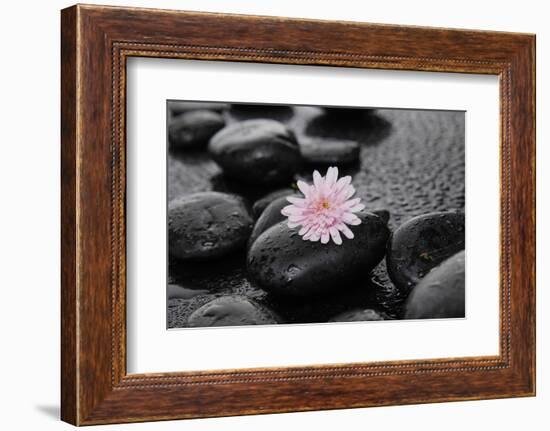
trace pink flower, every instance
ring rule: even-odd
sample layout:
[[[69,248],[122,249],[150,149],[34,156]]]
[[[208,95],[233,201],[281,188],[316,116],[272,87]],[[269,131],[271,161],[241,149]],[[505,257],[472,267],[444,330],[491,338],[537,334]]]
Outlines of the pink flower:
[[[313,185],[298,180],[297,186],[305,198],[293,197],[286,197],[291,204],[283,208],[281,213],[288,217],[288,224],[289,228],[301,227],[299,234],[304,240],[317,241],[327,245],[331,238],[336,245],[342,244],[341,233],[350,240],[355,236],[347,225],[358,225],[362,222],[354,213],[364,209],[364,205],[360,203],[360,198],[349,199],[354,195],[355,190],[351,183],[351,177],[347,176],[338,179],[338,168],[329,166],[326,176],[322,177],[318,171],[313,171]]]

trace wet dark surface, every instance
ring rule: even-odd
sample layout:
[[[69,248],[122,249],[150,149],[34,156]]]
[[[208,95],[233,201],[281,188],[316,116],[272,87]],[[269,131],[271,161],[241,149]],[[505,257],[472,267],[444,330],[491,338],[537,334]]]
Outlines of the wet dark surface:
[[[391,243],[387,248],[386,257],[386,263],[389,276],[394,284],[404,290],[410,290],[434,268],[438,266],[445,260],[465,248],[465,220],[464,213],[444,212],[436,212],[418,216],[408,220],[399,226],[393,233]]]
[[[464,211],[464,113],[443,111],[388,110],[345,110],[333,112],[314,107],[268,107],[262,108],[240,107],[222,112],[227,123],[253,118],[272,118],[284,123],[293,130],[299,140],[304,135],[319,138],[353,140],[360,143],[360,162],[340,167],[340,175],[349,174],[353,176],[353,184],[368,210],[387,209],[390,213],[389,226],[391,231],[412,217],[436,211]],[[244,295],[271,309],[286,323],[306,323],[325,322],[334,316],[349,310],[372,308],[386,313],[393,318],[400,318],[406,294],[394,286],[388,277],[384,260],[368,275],[356,285],[343,289],[341,294],[308,299],[284,298],[275,297],[252,285],[246,276],[246,249],[219,260],[207,262],[195,262],[169,261],[168,328],[185,327],[189,314],[207,302],[224,295]],[[168,200],[195,192],[214,190],[236,193],[246,198],[250,205],[274,189],[256,188],[228,180],[206,151],[170,152],[168,158]],[[296,177],[310,180],[314,166],[307,165]]]
[[[465,254],[464,250],[457,253],[443,262],[424,277],[412,291],[405,304],[405,317],[412,319],[455,318],[465,318]]]
[[[389,231],[382,218],[364,210],[354,213],[362,222],[353,229],[354,239],[346,240],[340,245],[306,241],[299,236],[297,228],[289,228],[288,223],[283,221],[268,229],[257,238],[249,248],[247,262],[247,270],[249,278],[254,281],[265,290],[275,295],[296,297],[319,298],[330,293],[335,301],[350,288],[364,285],[364,280],[384,257],[389,236]]]

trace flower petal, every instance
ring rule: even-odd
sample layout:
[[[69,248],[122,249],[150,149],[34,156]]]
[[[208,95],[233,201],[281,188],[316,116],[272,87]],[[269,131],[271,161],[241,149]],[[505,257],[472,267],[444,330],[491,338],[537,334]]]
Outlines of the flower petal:
[[[352,225],[357,225],[361,224],[361,220],[355,215],[351,213],[347,212],[343,214],[342,219],[344,223]]]
[[[321,191],[321,190],[323,186],[324,182],[323,178],[317,170],[316,169],[313,173],[313,178],[314,186],[317,192]]]
[[[331,227],[329,230],[330,235],[332,239],[335,244],[340,245],[342,244],[342,238],[341,238],[339,230],[335,227]]]
[[[306,199],[297,197],[295,196],[290,196],[286,198],[287,201],[297,206],[303,206],[307,203]]]
[[[299,215],[299,214],[297,215],[292,215],[288,216],[288,220],[292,222],[299,223],[300,223],[306,220],[307,218],[307,216]]]
[[[325,180],[328,187],[333,187],[335,184],[337,180],[338,176],[338,168],[336,167],[329,167],[326,174],[326,180]]]
[[[340,205],[340,208],[345,209],[351,208],[356,205],[360,203],[361,199],[359,198],[353,198],[355,199],[351,199],[344,202]]]
[[[334,194],[334,200],[339,203],[343,203],[344,202],[352,196],[355,192],[355,188],[351,185],[347,185]]]
[[[349,239],[353,239],[354,238],[354,234],[353,233],[344,223],[340,224],[336,227]]]
[[[310,193],[311,186],[305,182],[300,180],[298,181],[297,182],[297,186],[299,190],[303,193],[305,197],[309,197],[308,196]]]
[[[321,238],[321,242],[322,244],[326,244],[328,243],[330,239],[330,235],[328,231],[326,231],[322,233]]]
[[[351,176],[346,176],[341,178],[336,182],[335,189],[334,191],[337,193],[342,190],[346,187],[351,183]]]
[[[313,229],[309,229],[308,232],[307,232],[303,235],[303,239],[305,240],[309,240],[313,235],[314,234],[314,230]]]
[[[319,241],[320,237],[320,235],[316,232],[315,231],[309,239],[310,241],[314,242]]]
[[[365,205],[363,204],[359,204],[352,207],[353,208],[348,209],[348,211],[353,212],[358,212],[363,210],[364,208],[365,210]]]
[[[295,206],[293,205],[288,205],[284,207],[283,207],[281,211],[281,214],[287,216],[298,215],[302,215],[303,211],[303,209]]]
[[[349,199],[354,195],[356,191],[354,187],[350,185],[344,189],[343,192],[344,200],[348,200]]]

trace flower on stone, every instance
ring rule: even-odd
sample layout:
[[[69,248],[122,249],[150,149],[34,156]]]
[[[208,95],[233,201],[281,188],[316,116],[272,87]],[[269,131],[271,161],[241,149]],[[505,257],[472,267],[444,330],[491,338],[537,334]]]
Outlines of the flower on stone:
[[[316,170],[313,174],[313,184],[309,184],[303,181],[298,181],[297,185],[304,197],[291,196],[286,199],[291,203],[282,209],[281,213],[287,217],[289,229],[300,227],[299,234],[303,239],[315,242],[320,240],[322,244],[326,244],[331,240],[338,245],[342,244],[342,234],[349,239],[353,239],[354,235],[348,225],[354,226],[361,224],[361,220],[354,213],[361,211],[364,207],[359,198],[350,199],[355,194],[355,190],[351,183],[351,176],[346,176],[338,179],[338,169],[334,167],[329,167],[324,177]]]

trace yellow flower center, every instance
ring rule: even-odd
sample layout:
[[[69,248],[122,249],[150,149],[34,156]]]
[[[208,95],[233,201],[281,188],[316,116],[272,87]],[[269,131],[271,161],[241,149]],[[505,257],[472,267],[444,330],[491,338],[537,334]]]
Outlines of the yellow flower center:
[[[328,201],[326,199],[322,201],[322,207],[325,209],[329,209],[330,206]]]

